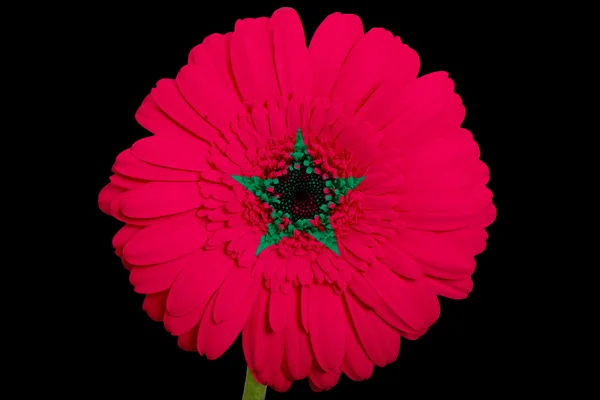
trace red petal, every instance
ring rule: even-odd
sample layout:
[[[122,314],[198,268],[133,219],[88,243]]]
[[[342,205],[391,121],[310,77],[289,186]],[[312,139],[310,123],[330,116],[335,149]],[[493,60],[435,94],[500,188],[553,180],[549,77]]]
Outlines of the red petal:
[[[131,283],[134,287],[136,292],[141,293],[154,293],[163,291],[169,289],[172,285],[179,273],[191,263],[203,258],[203,250],[197,250],[195,252],[173,260],[153,265],[143,266],[134,266],[129,277]]]
[[[130,178],[140,179],[152,181],[165,181],[188,182],[195,182],[199,180],[199,174],[196,172],[172,169],[149,164],[134,157],[129,148],[118,155],[113,168],[116,172]]]
[[[352,105],[355,109],[363,104],[376,88],[383,80],[394,44],[393,36],[390,32],[380,28],[374,28],[370,30],[355,44],[341,67],[339,75],[332,90],[331,97],[341,99],[347,104]]]
[[[124,258],[130,263],[134,265],[147,265],[160,263],[178,258],[202,247],[206,241],[207,236],[204,224],[201,220],[197,218],[194,211],[181,214],[165,219],[146,227],[127,242],[123,250]]]
[[[170,215],[198,208],[202,203],[202,197],[199,189],[196,183],[192,182],[150,182],[140,187],[129,191],[123,197],[121,201],[121,212],[125,215],[134,218],[153,218]]]
[[[244,354],[247,362],[257,380],[262,384],[271,386],[275,389],[285,390],[284,388],[289,386],[288,381],[283,374],[281,366],[283,357],[284,335],[282,332],[278,333],[272,331],[268,325],[268,301],[269,291],[262,285],[260,285],[258,296],[255,302],[250,316],[242,332],[242,339]]]
[[[296,288],[287,296],[294,296],[293,307],[289,312],[291,313],[289,323],[285,332],[284,359],[283,365],[286,375],[292,380],[299,380],[307,377],[313,360],[308,336],[303,329],[300,314],[300,308],[301,292],[300,288]]]
[[[374,369],[374,364],[369,359],[360,344],[353,327],[349,325],[346,338],[346,347],[344,359],[342,365],[343,372],[351,379],[355,381],[361,381],[370,378]]]
[[[206,143],[191,136],[189,139],[182,137],[153,136],[141,139],[134,143],[131,149],[132,155],[140,160],[151,164],[168,168],[192,171],[204,171],[210,168],[206,161],[209,153],[210,146]]]
[[[198,137],[208,141],[214,140],[219,138],[219,132],[198,114],[194,110],[182,95],[174,79],[161,79],[156,83],[156,88],[152,90],[151,94],[162,111],[184,128]]]
[[[244,101],[248,103],[259,102],[274,98],[278,98],[280,94],[274,62],[273,46],[268,29],[269,23],[269,18],[260,18],[252,19],[248,18],[236,22],[231,42],[231,63],[236,82]]]
[[[168,311],[164,315],[164,321],[165,327],[172,335],[181,335],[189,331],[196,326],[197,327],[207,307],[209,300],[209,299],[203,302],[195,309],[190,313],[180,316],[171,316]]]
[[[219,298],[220,292],[210,302],[207,309],[202,318],[199,329],[197,345],[198,349],[201,354],[206,354],[207,358],[211,360],[218,358],[231,346],[241,331],[247,320],[250,313],[256,297],[258,287],[261,283],[255,280],[252,285],[239,305],[227,319],[219,323],[215,323],[213,319],[214,312],[215,300]]]
[[[440,308],[437,297],[424,280],[408,280],[398,276],[393,273],[386,267],[379,263],[375,263],[371,267],[364,275],[366,280],[373,285],[374,289],[378,292],[384,302],[391,307],[398,316],[417,332],[427,328],[436,321],[439,316]]]
[[[269,21],[269,30],[272,36],[274,52],[274,57],[278,81],[282,96],[287,99],[292,94],[298,98],[308,98],[311,93],[311,80],[309,59],[303,27],[300,19],[296,11],[291,8],[284,7],[275,11]]]
[[[189,352],[194,352],[198,350],[196,345],[198,332],[198,324],[194,328],[178,337],[178,346],[182,349]]]
[[[222,283],[230,270],[234,265],[233,260],[220,248],[203,252],[203,258],[195,260],[182,271],[173,284],[168,298],[167,305],[168,312],[172,315],[176,316],[183,315],[193,310],[206,300],[209,299]]]
[[[350,51],[355,44],[363,35],[363,27],[360,18],[355,15],[347,14],[335,13],[328,16],[319,26],[312,37],[309,48],[309,54],[312,71],[313,93],[313,97],[329,97],[340,70]]]
[[[220,288],[215,300],[213,318],[214,322],[219,323],[232,317],[242,305],[246,298],[252,286],[256,281],[251,277],[249,269],[239,268],[232,268]]]
[[[150,318],[155,321],[162,321],[166,308],[166,303],[168,291],[156,293],[146,295],[142,306],[143,310],[147,313]]]
[[[285,294],[278,290],[271,290],[269,298],[269,324],[272,330],[276,332],[279,332],[285,328],[294,314],[294,310],[295,300],[293,294]]]
[[[366,308],[351,296],[345,295],[346,303],[349,309],[354,328],[362,346],[370,360],[377,366],[382,367],[388,364],[396,359],[399,351],[400,333],[388,325],[383,321],[372,311]],[[394,345],[397,340],[398,346]]]
[[[311,345],[317,361],[323,370],[330,372],[337,368],[343,360],[346,330],[347,328],[341,297],[335,294],[330,285],[312,285],[310,288],[308,316],[309,320]]]
[[[342,368],[341,364],[332,371],[328,372],[323,371],[317,364],[313,364],[309,374],[309,381],[311,384],[311,386],[319,390],[329,390],[338,383],[341,374]]]

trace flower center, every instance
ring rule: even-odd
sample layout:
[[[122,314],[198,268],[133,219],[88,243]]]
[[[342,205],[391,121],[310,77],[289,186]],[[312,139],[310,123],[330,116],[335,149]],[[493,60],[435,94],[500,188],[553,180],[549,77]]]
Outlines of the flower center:
[[[320,175],[305,172],[307,168],[303,166],[297,169],[295,168],[279,178],[277,184],[273,184],[274,196],[280,199],[280,203],[274,203],[273,207],[276,211],[280,211],[284,214],[289,214],[291,222],[296,222],[303,219],[311,219],[321,212],[320,207],[329,203],[325,199],[325,192],[326,186],[325,182]]]
[[[273,222],[268,226],[267,231],[261,238],[256,254],[268,247],[277,244],[285,237],[291,237],[302,232],[307,233],[326,246],[336,254],[340,255],[336,237],[331,224],[330,213],[337,205],[341,204],[348,191],[357,187],[365,177],[356,178],[350,177],[332,179],[319,168],[323,160],[313,160],[304,142],[301,129],[298,128],[293,151],[289,156],[291,163],[285,168],[273,173],[276,178],[246,177],[231,175],[234,179],[274,210],[271,215]]]

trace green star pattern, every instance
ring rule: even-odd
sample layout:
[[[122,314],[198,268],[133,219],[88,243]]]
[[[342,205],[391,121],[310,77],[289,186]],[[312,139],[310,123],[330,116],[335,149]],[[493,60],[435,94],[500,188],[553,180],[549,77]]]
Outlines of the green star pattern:
[[[266,233],[262,236],[258,247],[256,251],[256,255],[266,248],[280,242],[283,237],[292,237],[296,230],[307,233],[338,255],[340,254],[338,245],[334,230],[330,223],[330,214],[333,208],[339,204],[340,198],[356,187],[363,181],[364,177],[357,178],[353,177],[323,180],[324,186],[329,189],[328,193],[322,193],[322,202],[317,213],[313,217],[319,217],[323,230],[319,229],[311,223],[309,218],[295,218],[287,212],[280,199],[273,194],[277,190],[280,183],[279,179],[264,179],[257,177],[245,177],[233,175],[234,179],[260,199],[271,207],[273,222],[268,225]],[[315,174],[316,167],[307,151],[300,128],[298,129],[293,152],[290,154],[293,160],[292,164],[288,166],[289,171],[299,171],[309,174]],[[284,229],[279,228],[283,225]]]

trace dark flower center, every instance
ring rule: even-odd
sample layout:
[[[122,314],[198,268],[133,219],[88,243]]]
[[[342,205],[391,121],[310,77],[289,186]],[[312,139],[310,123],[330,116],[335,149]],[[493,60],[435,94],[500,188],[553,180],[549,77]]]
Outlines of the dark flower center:
[[[290,215],[290,220],[293,222],[303,219],[312,219],[322,211],[320,207],[329,203],[325,198],[324,190],[326,186],[325,182],[320,175],[306,173],[306,167],[300,165],[300,168],[289,171],[278,179],[278,183],[273,185],[274,191],[274,195],[278,197],[281,202],[273,204],[273,208],[277,211]]]

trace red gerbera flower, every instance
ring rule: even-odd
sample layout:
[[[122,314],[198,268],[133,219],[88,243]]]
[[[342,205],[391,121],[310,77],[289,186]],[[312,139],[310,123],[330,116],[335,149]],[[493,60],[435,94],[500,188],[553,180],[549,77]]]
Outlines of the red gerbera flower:
[[[99,194],[100,209],[126,224],[112,240],[117,254],[131,272],[130,279],[137,292],[145,294],[144,308],[153,319],[162,320],[184,350],[195,350],[211,359],[220,357],[242,331],[245,359],[258,382],[285,392],[293,381],[308,377],[313,390],[330,389],[343,372],[355,381],[369,378],[375,365],[383,366],[397,359],[401,337],[416,339],[439,317],[438,295],[463,299],[471,291],[474,256],[484,250],[487,236],[484,228],[496,218],[491,193],[486,186],[490,175],[470,132],[460,127],[466,112],[447,73],[438,72],[418,77],[419,59],[416,53],[388,31],[376,27],[365,34],[358,16],[333,13],[318,28],[307,50],[301,21],[293,9],[281,8],[268,18],[238,20],[233,33],[211,35],[191,51],[188,63],[174,79],[161,79],[137,111],[136,120],[154,135],[140,140],[117,157],[109,183]]]

